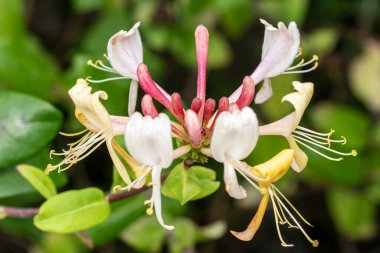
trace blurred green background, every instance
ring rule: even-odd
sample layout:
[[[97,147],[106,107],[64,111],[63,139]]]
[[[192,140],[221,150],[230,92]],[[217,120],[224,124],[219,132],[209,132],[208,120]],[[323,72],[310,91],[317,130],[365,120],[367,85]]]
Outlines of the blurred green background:
[[[235,201],[229,198],[222,187],[214,194],[204,199],[187,203],[183,208],[177,201],[165,199],[163,208],[178,228],[175,233],[165,233],[153,219],[145,217],[144,194],[112,205],[112,214],[106,222],[89,230],[95,244],[94,252],[316,252],[372,253],[380,252],[380,121],[380,4],[378,0],[233,0],[66,0],[0,0],[0,93],[12,91],[32,95],[49,102],[63,113],[63,124],[59,114],[52,130],[55,134],[59,128],[68,133],[82,129],[73,116],[73,106],[66,92],[78,78],[92,76],[95,80],[108,76],[86,65],[87,60],[103,59],[108,39],[120,29],[128,30],[136,21],[141,21],[140,31],[144,48],[144,61],[148,66],[154,79],[170,93],[178,91],[189,104],[196,93],[196,59],[193,33],[198,24],[204,24],[209,29],[210,41],[207,80],[207,97],[217,98],[231,94],[245,75],[250,75],[260,60],[264,29],[258,18],[262,18],[271,23],[296,21],[301,33],[301,44],[305,60],[316,54],[320,57],[318,70],[302,75],[285,75],[273,79],[274,96],[264,105],[252,105],[262,124],[278,119],[291,111],[292,106],[280,103],[282,96],[292,91],[291,80],[309,81],[315,83],[315,93],[303,119],[303,125],[315,130],[327,132],[332,128],[338,137],[343,134],[348,140],[347,145],[337,148],[344,151],[357,150],[359,156],[338,163],[326,160],[309,152],[309,163],[302,175],[291,172],[277,184],[298,209],[315,227],[306,229],[312,237],[320,241],[319,249],[312,248],[299,231],[282,229],[287,242],[295,243],[294,249],[282,248],[276,233],[272,211],[269,207],[259,231],[252,242],[241,242],[228,233],[228,229],[240,230],[246,226],[256,210],[259,196],[253,189],[245,201]],[[0,252],[48,252],[91,252],[74,236],[43,233],[34,228],[31,219],[9,219],[0,220]],[[106,148],[102,147],[87,159],[61,175],[52,175],[60,191],[95,186],[108,191],[112,183],[112,166]],[[0,205],[27,206],[39,207],[43,200],[14,170],[14,162],[10,161],[0,169]],[[14,154],[23,153],[16,162],[28,163],[43,168],[49,163],[49,148],[59,149],[71,141],[58,135],[50,145],[47,144],[55,136],[45,137],[47,141],[41,145],[24,147],[24,151],[15,149]],[[106,90],[110,96],[105,106],[113,114],[126,115],[129,80],[110,83],[91,85],[96,89]],[[251,164],[263,162],[287,145],[281,137],[262,137],[253,153],[248,159]],[[211,163],[210,167],[217,171],[218,179],[222,179],[221,166]],[[12,104],[1,104],[1,111],[13,109]]]

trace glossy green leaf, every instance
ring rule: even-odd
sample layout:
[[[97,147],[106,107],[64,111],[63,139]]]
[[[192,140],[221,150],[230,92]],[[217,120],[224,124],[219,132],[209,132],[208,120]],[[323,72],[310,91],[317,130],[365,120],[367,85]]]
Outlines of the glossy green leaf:
[[[125,230],[121,235],[121,239],[127,243],[131,246],[139,251],[146,252],[159,252],[165,240],[166,230],[157,222],[156,217],[152,216],[143,216],[137,220]]]
[[[200,166],[194,166],[187,169],[184,166],[182,162],[174,168],[166,180],[164,184],[161,189],[162,193],[166,196],[180,201],[181,205],[183,205],[189,201],[199,199],[204,197],[212,193],[217,190],[220,184],[219,182],[215,182],[216,175],[214,171]]]
[[[14,91],[26,93],[51,101],[55,99],[53,89],[53,84],[57,82],[58,78],[58,70],[56,65],[50,57],[44,50],[36,39],[26,34],[23,38],[12,38],[0,37],[0,51],[2,52],[0,55],[0,81],[3,88]]]
[[[17,166],[17,168],[18,172],[36,189],[39,193],[47,199],[57,194],[56,188],[53,182],[49,176],[45,175],[43,171],[35,167],[28,165],[25,164]]]
[[[11,167],[0,170],[0,199],[5,198],[12,197],[20,195],[34,192],[35,190],[31,185],[27,183],[23,177],[19,174],[15,168]]]
[[[195,200],[203,198],[213,193],[218,189],[220,185],[220,181],[215,181],[216,179],[216,172],[213,170],[200,166],[192,166],[188,171],[188,177],[195,181],[199,184],[201,191],[190,200]]]
[[[188,177],[188,172],[184,167],[183,162],[174,167],[170,174],[161,188],[162,193],[166,196],[172,198],[179,200],[182,206],[196,196],[201,192],[201,188],[198,182],[193,180],[191,177]]]
[[[24,160],[32,156],[45,147],[55,136],[59,130],[62,119],[62,115],[58,110],[48,103],[37,98],[23,94],[11,92],[1,92],[0,97],[0,167],[4,167]]]
[[[195,223],[190,220],[185,218],[177,218],[174,224],[175,228],[173,232],[172,236],[168,237],[169,252],[172,253],[180,253],[184,252],[193,251],[195,246],[196,241],[196,237],[197,227]]]
[[[331,137],[339,139],[342,135],[347,139],[347,143],[344,145],[333,145],[333,148],[344,151],[350,151],[353,149],[360,151],[365,145],[368,138],[369,130],[371,122],[368,116],[364,113],[353,107],[336,105],[328,103],[320,103],[313,107],[308,114],[316,130],[328,132],[332,129],[336,131]],[[358,152],[358,156],[360,156],[360,152]]]
[[[41,206],[39,214],[34,219],[34,224],[40,229],[47,232],[64,233],[73,233],[87,229],[101,223],[108,218],[110,211],[110,207],[104,194],[100,189],[94,188],[88,188],[81,190],[73,190],[62,193],[50,198]]]
[[[376,231],[375,225],[376,209],[373,203],[371,202],[360,193],[347,189],[335,189],[329,191],[327,197],[328,203],[328,207],[338,229],[344,234],[353,239],[367,239],[374,235]]]

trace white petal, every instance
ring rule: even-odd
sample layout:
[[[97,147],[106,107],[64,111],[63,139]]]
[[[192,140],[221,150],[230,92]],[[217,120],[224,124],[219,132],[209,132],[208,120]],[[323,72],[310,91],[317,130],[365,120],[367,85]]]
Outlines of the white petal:
[[[138,91],[138,81],[136,80],[132,80],[130,84],[129,94],[128,105],[128,115],[131,116],[135,111],[137,101]]]
[[[263,85],[260,90],[259,90],[255,96],[255,100],[254,100],[256,104],[260,104],[265,102],[266,101],[273,95],[273,91],[271,85],[270,79],[269,78],[265,78],[267,79],[264,79]]]
[[[243,187],[239,185],[237,178],[236,173],[234,169],[230,163],[226,162],[225,164],[224,162],[224,180],[226,188],[226,190],[231,197],[238,199],[242,199],[247,197],[247,195],[246,191]]]
[[[296,91],[287,95],[282,98],[282,103],[283,101],[287,101],[289,102],[294,106],[296,115],[292,125],[291,127],[292,131],[298,126],[304,112],[312,97],[313,93],[313,83],[307,82],[309,83],[302,83],[295,81],[291,83],[293,84],[293,86]]]
[[[131,155],[138,161],[143,164],[151,166],[161,166],[165,168],[169,166],[173,159],[173,150],[171,138],[170,119],[164,114],[159,114],[159,116],[153,119],[149,116],[142,117],[142,116],[139,112],[135,112],[128,121],[125,128],[125,134],[124,134],[126,146]]]
[[[300,44],[300,36],[299,31],[295,23],[292,21],[287,29],[284,24],[280,22],[277,29],[264,20],[260,21],[265,25],[265,32],[263,45],[262,49],[262,53],[261,62],[255,70],[251,75],[256,85],[257,84],[266,78],[270,78],[279,75],[285,71],[292,63],[297,54]]]
[[[258,123],[256,115],[252,109],[248,107],[246,107],[241,110],[234,110],[232,113],[227,111],[221,113],[216,120],[210,146],[213,157],[220,162],[224,162],[228,160],[241,160],[247,157],[251,153],[257,142],[258,138]]]
[[[117,72],[123,76],[134,80],[138,80],[137,75],[137,69],[139,64],[143,62],[143,52],[141,38],[138,29],[140,23],[138,22],[128,31],[121,31],[112,36],[109,41],[107,46],[107,50],[108,58],[112,66]]]
[[[152,191],[152,195],[153,203],[157,219],[161,226],[168,230],[170,230],[174,229],[174,226],[165,225],[162,217],[161,206],[161,194],[160,190],[161,184],[161,167],[154,167],[152,171],[152,184],[153,182]]]
[[[282,118],[281,119],[269,124],[261,126],[259,126],[259,134],[260,136],[265,135],[280,135],[286,137],[287,137],[292,133],[293,129],[292,130],[293,123],[295,119],[295,112],[293,112]]]

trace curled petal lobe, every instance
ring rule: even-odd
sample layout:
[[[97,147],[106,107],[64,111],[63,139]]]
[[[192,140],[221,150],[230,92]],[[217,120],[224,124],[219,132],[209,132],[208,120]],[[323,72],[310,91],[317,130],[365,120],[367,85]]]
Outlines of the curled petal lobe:
[[[304,112],[312,97],[313,93],[313,87],[314,87],[313,83],[307,82],[309,83],[301,83],[297,81],[293,81],[295,82],[292,82],[293,86],[296,91],[296,92],[291,93],[283,97],[282,102],[287,101],[293,105],[295,109],[295,118],[293,122],[291,127],[293,131],[299,124]]]
[[[79,121],[83,124],[87,126],[88,125],[91,130],[96,132],[104,129],[110,133],[112,133],[112,125],[109,114],[103,105],[101,104],[100,99],[106,100],[108,98],[107,94],[103,91],[98,91],[91,94],[92,88],[88,86],[87,82],[83,79],[78,79],[76,84],[70,89],[68,93],[76,107],[76,115],[80,115]]]
[[[112,66],[119,74],[130,79],[137,80],[137,69],[139,64],[143,62],[143,52],[141,38],[138,29],[140,22],[138,22],[128,31],[121,31],[112,36],[109,41],[107,46],[107,50],[108,58]]]

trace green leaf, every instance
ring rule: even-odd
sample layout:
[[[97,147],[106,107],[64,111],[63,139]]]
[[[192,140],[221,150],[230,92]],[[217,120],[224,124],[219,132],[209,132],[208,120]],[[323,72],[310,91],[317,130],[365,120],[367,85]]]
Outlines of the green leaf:
[[[172,253],[180,253],[190,251],[194,248],[196,241],[196,237],[197,227],[195,223],[190,220],[185,218],[180,218],[176,220],[174,224],[175,228],[173,231],[173,235],[169,237],[168,238],[169,252]]]
[[[143,216],[127,228],[121,235],[121,239],[137,250],[144,252],[159,252],[163,244],[165,239],[166,231],[163,227],[160,226],[155,217],[151,216]]]
[[[42,149],[54,138],[58,131],[62,120],[62,116],[60,112],[48,103],[37,98],[23,94],[11,92],[1,92],[0,97],[0,167],[4,167],[24,160],[32,156]]]
[[[96,188],[88,188],[81,190],[73,190],[62,193],[52,197],[49,199],[41,206],[39,214],[34,219],[34,224],[40,229],[47,232],[64,233],[72,233],[84,230],[94,226],[106,220],[110,212],[110,207],[102,191]]]
[[[5,198],[12,197],[28,193],[31,193],[35,191],[33,187],[30,184],[26,183],[24,178],[17,172],[15,168],[10,167],[0,170],[0,199]]]
[[[201,193],[201,188],[198,182],[192,178],[188,176],[188,171],[184,167],[183,162],[174,167],[170,174],[161,188],[162,193],[166,196],[172,198],[176,199],[180,201],[181,205],[183,205],[199,194]]]
[[[215,181],[216,179],[216,172],[213,170],[200,166],[192,166],[188,171],[188,175],[190,178],[198,183],[201,189],[201,191],[190,200],[195,200],[203,198],[213,193],[218,189],[220,185],[220,181]]]
[[[25,165],[21,165],[17,166],[17,170],[39,193],[47,199],[57,194],[56,188],[53,182],[49,177],[50,176],[45,175],[43,171],[35,167],[29,165],[23,164]]]
[[[361,193],[353,191],[349,189],[335,189],[329,191],[327,197],[329,209],[337,227],[343,234],[353,239],[367,239],[374,235],[376,231],[375,223],[376,213],[376,206],[366,198]]]
[[[198,166],[194,166],[187,169],[184,166],[182,162],[174,168],[166,180],[164,184],[161,189],[162,193],[166,196],[180,201],[181,205],[183,205],[189,201],[199,199],[204,197],[214,192],[219,188],[220,182],[213,181],[216,179],[216,174],[214,171],[204,167]]]
[[[1,88],[19,92],[27,93],[50,101],[54,100],[56,92],[53,92],[52,85],[58,81],[58,70],[56,65],[50,57],[44,50],[35,38],[26,35],[22,38],[4,38],[0,37],[0,49],[2,53],[0,55],[0,78]]]
[[[44,234],[43,238],[42,238],[40,246],[37,248],[41,250],[39,251],[38,252],[53,253],[59,253],[63,252],[68,253],[78,253],[89,252],[89,250],[83,243],[79,241],[79,239],[75,237],[70,235],[54,234]],[[37,252],[37,251],[31,251],[33,252]]]

